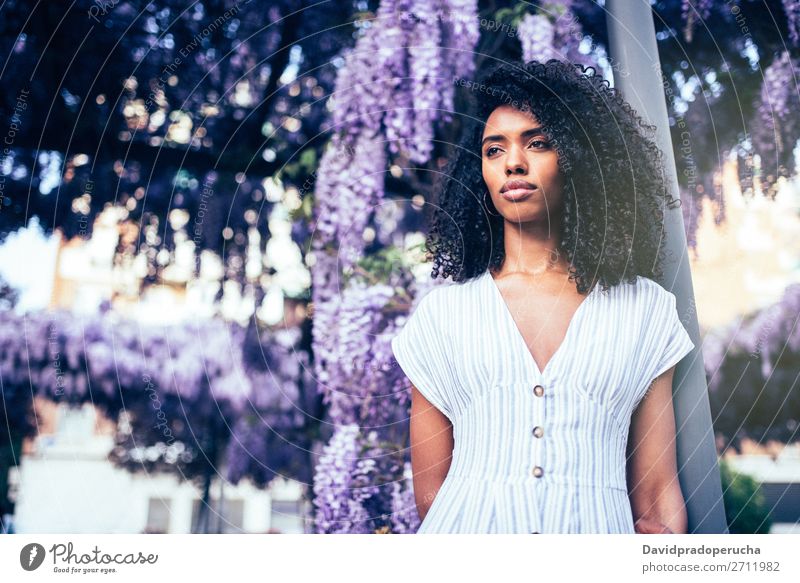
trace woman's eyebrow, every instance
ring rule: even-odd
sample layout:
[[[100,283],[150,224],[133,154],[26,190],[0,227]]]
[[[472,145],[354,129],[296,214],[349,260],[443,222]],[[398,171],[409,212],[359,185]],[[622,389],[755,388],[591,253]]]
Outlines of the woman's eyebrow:
[[[543,127],[534,127],[536,128],[531,128],[522,132],[521,135],[523,138],[535,135],[543,134]],[[486,137],[482,140],[481,145],[485,144],[488,141],[505,141],[505,136],[501,135],[491,135]]]

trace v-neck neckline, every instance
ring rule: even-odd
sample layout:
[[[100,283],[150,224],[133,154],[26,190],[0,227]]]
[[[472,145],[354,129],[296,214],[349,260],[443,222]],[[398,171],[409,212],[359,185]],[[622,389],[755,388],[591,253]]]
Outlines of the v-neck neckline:
[[[506,321],[514,331],[517,339],[516,341],[526,356],[528,361],[538,373],[540,377],[544,377],[546,372],[550,369],[552,364],[569,343],[571,334],[582,316],[582,312],[585,311],[585,306],[595,293],[598,285],[594,285],[590,291],[579,305],[573,314],[568,325],[563,339],[555,351],[545,365],[544,369],[540,368],[526,342],[524,336],[512,314],[507,303],[490,271],[487,269],[484,275],[488,280],[488,284],[492,289]]]

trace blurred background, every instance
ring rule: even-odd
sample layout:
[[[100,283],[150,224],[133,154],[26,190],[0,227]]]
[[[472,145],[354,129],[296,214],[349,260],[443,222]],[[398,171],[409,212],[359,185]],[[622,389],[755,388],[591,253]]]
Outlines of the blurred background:
[[[63,3],[6,0],[0,7],[0,515],[4,533],[350,532],[411,533],[418,527],[408,452],[409,389],[388,345],[418,296],[433,282],[421,251],[435,176],[452,154],[471,89],[466,85],[497,60],[562,58],[592,66],[612,84],[627,73],[608,57],[604,2],[573,0],[531,2],[450,0],[338,1],[86,1]],[[800,449],[798,445],[800,349],[800,194],[796,177],[800,106],[795,65],[800,55],[800,4],[781,0],[674,0],[653,3],[691,265],[730,532],[800,532]]]

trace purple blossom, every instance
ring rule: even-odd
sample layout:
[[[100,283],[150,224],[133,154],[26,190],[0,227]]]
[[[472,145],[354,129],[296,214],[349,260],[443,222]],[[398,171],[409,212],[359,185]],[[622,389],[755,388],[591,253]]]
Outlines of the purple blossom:
[[[34,430],[29,419],[34,395],[69,404],[92,403],[118,424],[117,444],[110,458],[129,469],[175,470],[178,463],[182,477],[215,474],[222,460],[219,456],[232,432],[243,447],[228,453],[232,463],[228,473],[237,480],[247,475],[260,486],[276,474],[311,481],[308,437],[309,417],[318,414],[297,388],[301,381],[316,398],[307,352],[295,350],[298,334],[274,334],[265,340],[262,347],[276,366],[266,371],[248,371],[243,364],[244,331],[237,325],[215,319],[168,326],[146,325],[120,317],[112,312],[84,317],[66,312],[39,312],[23,315],[3,310],[0,314],[0,374],[5,412],[19,425],[19,433],[27,434]]]
[[[788,51],[783,51],[764,72],[764,80],[759,98],[756,104],[757,118],[752,134],[754,152],[760,155],[761,163],[760,176],[762,189],[771,195],[775,195],[776,181],[778,177],[788,175],[790,170],[794,168],[793,149],[800,135],[800,124],[795,113],[800,106],[800,97],[797,90],[796,77],[797,62],[791,59]]]
[[[351,275],[365,250],[364,233],[384,195],[384,177],[389,155],[403,156],[413,163],[426,164],[433,154],[436,127],[453,110],[454,78],[473,74],[473,52],[479,36],[476,0],[384,0],[352,50],[347,51],[336,81],[332,118],[334,135],[320,162],[315,195],[312,280],[313,316],[312,340],[318,389],[328,407],[328,417],[336,429],[314,474],[319,532],[372,532],[396,529],[404,533],[416,527],[407,505],[410,481],[403,477],[402,435],[393,435],[408,417],[409,388],[390,350],[397,314],[388,309],[396,294],[394,286],[368,284]],[[385,434],[377,442],[377,431]]]
[[[800,43],[800,1],[796,0],[783,0],[783,6],[786,14],[790,40],[797,47]]]
[[[404,468],[404,480],[392,483],[391,501],[392,516],[392,532],[399,534],[412,534],[416,532],[420,524],[419,514],[417,509],[412,480],[411,466],[410,462],[406,462]]]
[[[418,20],[409,41],[408,53],[409,57],[409,69],[412,73],[411,86],[411,94],[414,107],[414,119],[411,128],[415,135],[409,136],[402,149],[408,151],[411,161],[422,164],[428,161],[433,150],[434,125],[438,115],[438,108],[444,105],[448,110],[452,108],[452,104],[441,104],[441,84],[451,86],[453,81],[445,76],[441,52],[442,29],[433,3],[419,3],[415,14]]]
[[[375,207],[383,197],[384,175],[386,167],[385,143],[376,135],[369,135],[365,133],[358,136],[354,144],[349,146],[338,134],[333,137],[320,163],[318,184],[316,190],[315,224],[316,229],[313,235],[314,249],[323,249],[334,246],[338,251],[339,270],[349,269],[361,255],[364,247],[364,229],[368,224]]]
[[[354,282],[332,303],[337,315],[336,324],[330,327],[314,326],[319,348],[315,355],[325,402],[329,404],[329,416],[338,423],[361,422],[376,426],[404,418],[409,404],[407,387],[402,384],[403,375],[395,364],[389,343],[396,330],[393,321],[388,319],[383,310],[395,295],[394,289],[386,285],[368,285],[362,282]]]
[[[517,32],[522,48],[522,57],[525,62],[533,60],[544,62],[552,58],[599,68],[593,53],[585,54],[579,50],[581,41],[584,37],[581,25],[573,13],[571,0],[562,0],[549,3],[547,12],[541,11],[535,14],[525,13],[518,26]]]
[[[316,508],[316,531],[322,533],[398,533],[413,532],[418,526],[418,518],[411,488],[409,463],[403,460],[404,448],[396,448],[386,443],[377,430],[365,432],[356,423],[337,427],[329,443],[324,449],[315,473],[314,486],[314,504]]]
[[[554,47],[555,30],[551,20],[543,14],[532,14],[528,13],[523,18],[518,28],[518,32],[522,48],[523,60],[527,62],[535,60],[544,62],[551,58],[560,58]]]
[[[357,496],[352,491],[352,484],[360,454],[359,427],[354,424],[337,427],[329,443],[324,449],[320,460],[315,469],[313,490],[316,509],[315,528],[318,533],[348,533],[363,534],[368,533],[369,516]]]
[[[477,2],[473,0],[435,0],[431,2],[412,0],[382,1],[374,19],[354,47],[344,53],[345,63],[337,77],[333,99],[332,128],[344,134],[346,143],[351,145],[361,136],[384,135],[391,154],[402,154],[421,165],[430,159],[434,126],[441,117],[440,111],[451,112],[453,108],[454,77],[471,75],[474,69],[473,52],[479,37]]]

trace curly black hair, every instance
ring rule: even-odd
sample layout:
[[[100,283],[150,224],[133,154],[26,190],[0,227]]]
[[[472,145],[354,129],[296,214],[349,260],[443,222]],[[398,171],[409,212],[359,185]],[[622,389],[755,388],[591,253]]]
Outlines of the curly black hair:
[[[475,92],[456,151],[437,183],[431,227],[425,244],[429,262],[433,261],[432,277],[450,277],[459,283],[501,266],[504,259],[503,217],[488,213],[483,201],[490,198],[482,174],[480,142],[487,118],[499,106],[508,105],[534,114],[558,154],[558,165],[564,179],[562,222],[560,226],[561,251],[569,261],[569,277],[582,295],[597,281],[605,290],[624,281],[633,283],[637,275],[660,279],[664,251],[660,244],[664,233],[662,202],[670,207],[681,202],[672,198],[665,179],[663,156],[653,137],[655,126],[646,124],[608,81],[597,75],[595,68],[550,58],[547,62],[506,62],[495,67],[477,83],[467,83]]]

